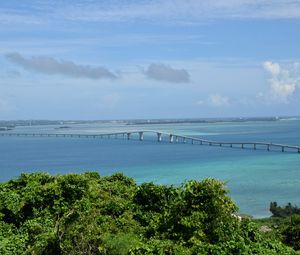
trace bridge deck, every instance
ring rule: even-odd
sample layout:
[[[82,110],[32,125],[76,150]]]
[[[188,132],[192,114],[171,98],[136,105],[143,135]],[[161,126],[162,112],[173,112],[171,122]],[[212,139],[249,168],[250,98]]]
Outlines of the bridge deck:
[[[20,133],[6,132],[4,131],[0,133],[0,136],[16,136],[47,137],[68,137],[91,138],[102,138],[114,136],[117,137],[120,135],[127,138],[129,140],[133,134],[137,134],[139,139],[143,141],[145,133],[149,133],[157,136],[157,141],[160,142],[163,140],[163,137],[167,137],[167,140],[172,143],[175,138],[175,142],[181,142],[185,143],[189,141],[193,144],[197,142],[200,144],[224,146],[227,145],[231,147],[236,146],[240,146],[242,149],[246,146],[253,146],[253,150],[257,148],[257,146],[262,146],[268,150],[272,148],[280,148],[282,152],[287,151],[284,149],[289,149],[294,151],[300,154],[300,146],[291,145],[287,144],[279,144],[268,142],[239,141],[216,141],[187,136],[174,134],[165,132],[150,130],[135,130],[131,131],[127,131],[97,134],[93,134],[59,133]]]

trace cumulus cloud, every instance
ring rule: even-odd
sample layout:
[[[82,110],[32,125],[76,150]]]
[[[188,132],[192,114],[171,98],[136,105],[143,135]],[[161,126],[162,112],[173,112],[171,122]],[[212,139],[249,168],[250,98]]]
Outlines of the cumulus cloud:
[[[70,77],[77,78],[101,79],[103,78],[114,79],[118,76],[104,67],[92,67],[88,65],[80,65],[70,61],[62,60],[58,60],[51,57],[39,56],[33,56],[30,58],[24,58],[21,54],[17,53],[10,53],[6,55],[6,59],[15,64],[27,70],[30,70],[49,75],[54,75],[58,74]]]
[[[150,64],[146,70],[144,70],[144,74],[149,78],[157,80],[170,82],[175,83],[186,83],[190,81],[190,77],[188,72],[184,69],[176,69],[170,66],[165,64],[153,63],[154,64]]]
[[[270,90],[272,98],[277,101],[282,102],[288,102],[289,98],[296,92],[300,80],[299,63],[294,63],[293,67],[292,68],[288,70],[284,69],[277,63],[271,62],[272,61],[267,61],[263,63],[264,70],[265,69],[271,76],[271,77],[268,81],[270,85]]]
[[[274,63],[270,61],[267,61],[263,63],[263,65],[266,71],[267,70],[271,75],[275,76],[279,75],[280,71],[280,67],[278,63]]]

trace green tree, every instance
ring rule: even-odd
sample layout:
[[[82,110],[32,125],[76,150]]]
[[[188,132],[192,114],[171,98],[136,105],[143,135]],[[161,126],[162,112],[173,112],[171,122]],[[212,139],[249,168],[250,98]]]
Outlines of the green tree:
[[[300,250],[300,215],[295,215],[291,217],[289,222],[287,226],[285,227],[284,228],[282,232],[283,236],[284,242],[285,243],[291,246],[295,249],[298,250]]]
[[[51,176],[45,173],[23,174],[17,178],[0,184],[0,254],[7,255],[53,255],[76,255],[87,254],[91,255],[160,254],[184,254],[189,255],[204,254],[295,254],[294,250],[286,246],[277,240],[270,240],[260,233],[256,224],[250,220],[244,219],[240,220],[236,217],[237,207],[228,195],[228,191],[224,183],[213,179],[208,179],[201,181],[189,181],[178,187],[146,183],[138,185],[130,178],[118,173],[111,176],[101,177],[98,173],[89,172],[82,174],[74,174]],[[285,231],[285,241],[290,245],[298,249],[298,220],[295,217]]]

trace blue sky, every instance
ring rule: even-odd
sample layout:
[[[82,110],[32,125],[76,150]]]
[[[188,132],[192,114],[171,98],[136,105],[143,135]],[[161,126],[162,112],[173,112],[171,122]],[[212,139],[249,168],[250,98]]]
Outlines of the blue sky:
[[[11,0],[0,2],[0,119],[121,119],[144,118],[184,118],[299,115],[300,100],[300,0],[218,0],[214,1],[182,0],[101,1],[89,0],[83,1]]]

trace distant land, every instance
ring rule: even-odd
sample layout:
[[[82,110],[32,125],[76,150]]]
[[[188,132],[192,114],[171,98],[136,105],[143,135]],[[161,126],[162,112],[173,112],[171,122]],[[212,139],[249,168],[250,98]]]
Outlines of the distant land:
[[[292,116],[274,116],[272,117],[245,117],[223,118],[197,118],[175,119],[170,118],[162,119],[143,119],[121,120],[0,120],[0,131],[10,130],[17,126],[25,126],[48,125],[62,125],[61,129],[62,128],[69,128],[68,124],[69,125],[80,124],[92,124],[117,123],[127,125],[140,125],[163,124],[190,123],[207,123],[238,122],[261,121],[276,121],[293,119],[300,117]]]
[[[153,124],[166,124],[187,123],[205,123],[234,122],[238,122],[259,121],[277,121],[285,119],[289,119],[292,117],[245,117],[241,117],[239,118],[215,118],[185,119],[156,119],[142,120],[138,120],[128,121],[127,125],[137,125],[142,124],[140,125]]]

